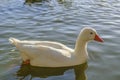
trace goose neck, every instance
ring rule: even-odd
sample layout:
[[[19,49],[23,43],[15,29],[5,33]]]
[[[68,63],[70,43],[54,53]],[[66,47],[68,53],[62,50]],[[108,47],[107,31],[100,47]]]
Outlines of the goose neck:
[[[75,49],[75,53],[86,53],[87,49],[86,51],[87,47],[87,42],[85,41],[80,40],[76,41]]]

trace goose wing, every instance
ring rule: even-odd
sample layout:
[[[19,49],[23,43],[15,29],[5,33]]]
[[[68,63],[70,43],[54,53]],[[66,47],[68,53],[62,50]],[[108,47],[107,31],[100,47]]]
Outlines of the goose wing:
[[[23,54],[24,54],[22,57],[25,57],[23,56],[26,55],[30,60],[31,65],[36,66],[44,66],[51,67],[55,66],[53,67],[62,66],[67,66],[68,64],[68,67],[71,63],[73,56],[72,52],[68,51],[70,50],[58,49],[51,47],[40,45],[22,45],[19,49],[22,53]]]
[[[48,41],[31,41],[23,40],[25,41],[20,41],[21,44],[28,45],[40,45],[52,47],[60,49],[67,47],[63,44],[58,42]]]

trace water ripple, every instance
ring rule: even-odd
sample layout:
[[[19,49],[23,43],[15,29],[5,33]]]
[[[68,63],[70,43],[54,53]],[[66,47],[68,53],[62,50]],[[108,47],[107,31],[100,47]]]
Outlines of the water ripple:
[[[119,15],[120,11],[119,6],[120,8],[120,1],[118,0],[67,0],[64,2],[53,0],[41,2],[37,2],[33,4],[29,5],[28,4],[24,5],[24,0],[3,0],[5,1],[0,1],[0,32],[1,37],[0,38],[0,62],[0,71],[3,76],[0,76],[2,80],[3,79],[5,78],[4,75],[8,75],[5,80],[16,80],[16,78],[15,77],[9,74],[14,74],[14,70],[17,70],[16,68],[14,69],[14,67],[20,64],[21,60],[20,55],[18,51],[14,51],[12,53],[11,50],[15,49],[8,41],[9,36],[10,37],[15,37],[22,40],[26,39],[29,40],[46,40],[57,41],[63,43],[68,46],[72,48],[74,48],[74,46],[75,42],[80,30],[84,27],[86,26],[90,26],[96,29],[105,42],[102,44],[94,42],[90,43],[88,46],[89,54],[92,59],[90,57],[89,62],[89,67],[87,71],[88,79],[91,80],[119,80],[120,69],[119,64],[120,56],[119,52],[120,52],[119,46],[120,42],[120,26],[119,28],[120,22],[120,17]],[[71,72],[71,71],[64,75],[64,76],[60,77],[60,79],[71,80],[73,79]],[[51,80],[58,79],[58,78],[51,77],[46,80]],[[67,77],[70,76],[69,78]]]

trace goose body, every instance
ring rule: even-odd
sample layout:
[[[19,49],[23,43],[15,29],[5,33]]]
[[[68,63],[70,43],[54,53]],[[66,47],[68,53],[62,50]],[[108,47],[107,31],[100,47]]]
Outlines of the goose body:
[[[88,41],[93,40],[100,41],[98,42],[103,42],[103,41],[98,35],[95,29],[88,27],[84,28],[83,28],[80,33],[76,41],[75,48],[73,49],[70,48],[61,43],[57,42],[47,41],[28,41],[26,40],[22,41],[14,38],[10,38],[9,41],[16,46],[16,48],[20,51],[22,59],[24,60],[22,61],[26,61],[29,60],[31,65],[33,66],[46,67],[65,67],[77,65],[85,63],[87,60],[88,54],[87,49],[87,45]]]

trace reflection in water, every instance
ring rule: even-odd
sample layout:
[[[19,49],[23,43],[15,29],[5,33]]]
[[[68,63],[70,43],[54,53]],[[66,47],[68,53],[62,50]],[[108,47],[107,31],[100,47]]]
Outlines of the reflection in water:
[[[29,4],[37,2],[49,1],[51,0],[25,0],[25,4],[28,3]],[[64,0],[56,0],[59,2],[64,2]]]
[[[25,0],[25,3],[33,3],[38,2],[42,2],[44,0]]]
[[[25,0],[24,4],[31,6],[33,4],[42,5],[46,5],[43,7],[51,6],[56,8],[54,9],[60,10],[58,9],[62,8],[63,5],[64,7],[68,8],[72,6],[72,4],[71,0],[69,1],[65,0],[67,1],[63,0]],[[60,4],[60,5],[59,6],[59,4]],[[62,5],[61,6],[61,4],[62,4]],[[39,7],[40,7],[40,6],[39,5]]]
[[[63,75],[65,71],[70,69],[74,69],[75,74],[75,78],[77,78],[74,80],[88,80],[86,78],[85,71],[87,68],[88,66],[86,61],[86,63],[79,65],[67,67],[53,67],[55,68],[51,67],[37,67],[33,66],[26,64],[28,65],[22,64],[20,68],[17,72],[17,76],[19,77],[23,77],[19,79],[22,80],[29,75],[31,75],[31,76],[30,80],[32,80],[33,77],[48,78],[46,77],[54,76]]]

